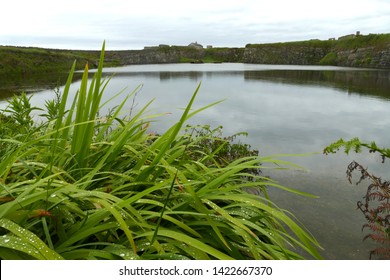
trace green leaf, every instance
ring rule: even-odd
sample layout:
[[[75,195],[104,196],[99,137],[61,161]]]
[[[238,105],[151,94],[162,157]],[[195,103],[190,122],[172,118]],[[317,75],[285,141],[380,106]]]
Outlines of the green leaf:
[[[34,234],[26,229],[11,221],[7,219],[2,218],[0,221],[0,227],[6,229],[14,235],[6,234],[0,237],[0,246],[5,247],[16,250],[21,251],[38,259],[53,260],[59,260],[63,259],[58,253],[51,249],[39,238]]]
[[[174,140],[177,136],[179,132],[182,128],[184,123],[187,119],[188,115],[196,97],[201,85],[200,82],[194,93],[179,121],[173,126],[162,136],[155,142],[151,146],[152,151],[158,148],[158,152],[151,163],[150,166],[141,172],[138,177],[137,180],[141,181],[145,181],[156,167]],[[136,168],[140,168],[140,165],[144,163],[149,156],[151,152],[146,153],[142,160],[139,162]],[[158,176],[158,172],[154,176],[154,180]]]
[[[321,255],[318,252],[316,247],[320,248],[318,243],[313,236],[308,233],[303,229],[299,226],[289,217],[282,211],[278,209],[260,201],[252,195],[236,194],[227,194],[223,196],[209,196],[208,199],[220,199],[229,200],[233,201],[247,204],[248,206],[252,206],[262,210],[272,217],[276,218],[276,219],[289,227],[292,231],[298,238],[302,245],[301,247],[310,254],[314,257],[318,259],[322,259]]]
[[[186,243],[188,245],[195,248],[200,250],[220,260],[233,260],[233,258],[218,250],[210,246],[205,243],[180,232],[167,229],[160,228],[158,234],[158,236],[162,236],[171,238],[180,242]],[[138,237],[145,236],[151,236],[155,233],[153,232],[149,232],[141,235]]]

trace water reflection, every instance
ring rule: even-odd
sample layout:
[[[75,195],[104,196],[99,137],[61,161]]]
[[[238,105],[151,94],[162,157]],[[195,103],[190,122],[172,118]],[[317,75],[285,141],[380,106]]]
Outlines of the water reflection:
[[[127,71],[123,68],[116,72],[112,70],[106,71],[106,75],[110,75],[114,74],[118,77],[133,77],[158,78],[162,81],[168,82],[174,79],[185,79],[197,81],[207,78],[208,79],[217,78],[221,76],[227,77],[242,78],[249,82],[252,81],[268,81],[276,83],[281,83],[301,85],[314,85],[337,88],[352,94],[356,94],[382,98],[386,99],[390,99],[390,71],[385,70],[363,69],[332,67],[334,68],[325,67],[321,68],[317,67],[298,67],[294,68],[281,65],[278,67],[265,65],[259,70],[255,67],[245,67],[241,69],[230,68],[226,69],[222,67],[218,68],[193,69],[189,71],[185,68],[181,71],[168,71],[164,69],[160,71],[145,71],[149,69],[144,69],[140,71]]]
[[[390,99],[390,71],[380,70],[342,71],[330,71],[290,70],[273,70],[271,71],[246,71],[244,74],[246,80],[261,80],[301,85],[304,84],[338,88],[347,91],[352,94],[359,94],[378,97],[388,99]]]
[[[244,79],[248,82],[263,81],[267,81],[275,83],[281,83],[301,85],[316,85],[326,87],[334,87],[348,92],[354,94],[390,99],[390,71],[386,70],[363,69],[336,67],[302,66],[280,65],[255,65],[228,63],[230,64],[195,65],[191,64],[147,65],[131,66],[105,69],[105,75],[115,75],[115,77],[146,78],[144,79],[157,78],[162,82],[167,82],[179,79],[186,79],[194,81],[217,78],[222,76],[226,77],[229,76],[236,79]],[[0,76],[0,100],[22,91],[31,92],[36,92],[46,89],[53,89],[57,86],[65,83],[68,74],[50,74],[46,73],[43,75],[28,75]],[[81,73],[75,73],[75,81],[81,78]]]
[[[57,87],[63,86],[68,77],[68,73],[58,73],[56,74],[47,73],[43,74],[30,74],[8,75],[0,75],[0,101],[11,97],[15,94],[18,94],[22,92],[30,93],[34,93],[39,92],[45,90],[53,90]],[[75,73],[75,80],[80,79],[82,75]]]
[[[234,76],[237,78],[241,78],[245,75],[243,71],[187,71],[179,72],[175,71],[143,72],[118,72],[106,71],[104,74],[107,76],[113,75],[116,77],[122,77],[120,78],[128,77],[132,78],[139,77],[145,77],[146,79],[153,78],[158,78],[162,82],[168,82],[172,80],[185,79],[195,81],[206,79],[210,79],[219,77],[223,76],[225,77],[230,76]]]

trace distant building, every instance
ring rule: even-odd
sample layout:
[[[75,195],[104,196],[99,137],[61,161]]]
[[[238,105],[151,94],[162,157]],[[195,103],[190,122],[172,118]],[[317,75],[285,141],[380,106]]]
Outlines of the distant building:
[[[200,44],[196,42],[192,42],[194,43],[191,43],[187,46],[190,47],[199,49],[203,49],[203,46]]]
[[[214,47],[211,45],[207,45],[207,47],[205,48],[210,49]]]

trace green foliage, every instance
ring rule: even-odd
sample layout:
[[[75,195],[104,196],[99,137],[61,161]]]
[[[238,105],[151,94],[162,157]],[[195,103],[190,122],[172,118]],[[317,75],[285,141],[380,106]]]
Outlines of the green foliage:
[[[16,137],[12,134],[1,135],[0,143],[6,147],[0,158],[0,259],[7,259],[258,259],[299,259],[304,258],[295,252],[298,248],[317,258],[321,258],[318,252],[319,244],[296,220],[293,215],[275,205],[267,196],[267,187],[286,188],[261,174],[259,170],[264,165],[284,163],[275,157],[261,157],[247,145],[233,142],[239,134],[223,138],[221,128],[213,130],[208,127],[184,128],[188,119],[215,104],[192,110],[193,105],[200,86],[195,91],[180,120],[160,136],[147,131],[152,118],[144,115],[149,104],[131,116],[119,117],[127,99],[134,93],[128,94],[117,108],[104,117],[99,117],[97,113],[104,104],[99,104],[107,82],[102,79],[104,44],[99,66],[92,79],[88,79],[88,66],[85,68],[80,87],[74,100],[67,101],[75,67],[74,63],[61,97],[47,102],[42,123],[24,122],[31,130],[18,132],[25,137]],[[246,192],[246,188],[261,188],[261,196]],[[5,119],[17,117],[17,112],[9,110]],[[33,108],[28,104],[23,104],[27,108]]]
[[[0,114],[0,137],[3,138],[7,135],[13,134],[17,128],[18,126],[14,118],[8,115],[1,113]]]
[[[47,100],[45,101],[45,105],[46,113],[42,114],[41,116],[46,118],[49,122],[52,121],[53,121],[59,118],[60,109],[61,99],[61,94],[58,88],[55,91],[55,98],[51,100]]]
[[[249,48],[274,47],[279,48],[285,47],[294,48],[308,47],[313,48],[331,48],[333,45],[333,41],[327,40],[307,40],[305,41],[282,42],[277,43],[259,44],[247,44],[246,47]]]
[[[279,43],[259,44],[247,44],[246,47],[249,48],[270,47],[271,46],[276,48],[285,47],[295,48],[302,47],[322,48],[326,49],[341,50],[361,48],[367,47],[371,46],[380,49],[385,48],[390,42],[390,34],[370,34],[368,35],[353,36],[349,38],[337,40],[309,40],[305,41],[283,42]]]
[[[23,128],[28,129],[32,126],[33,122],[31,114],[33,110],[39,110],[39,108],[35,107],[31,107],[30,100],[32,96],[28,97],[27,97],[26,93],[22,93],[22,95],[20,96],[14,96],[10,101],[9,99],[8,105],[4,112],[12,114],[12,119]]]
[[[222,126],[213,129],[208,125],[203,126],[187,126],[185,130],[188,134],[186,153],[182,156],[185,158],[197,161],[202,160],[209,166],[214,166],[218,168],[225,167],[230,163],[244,157],[255,157],[259,155],[259,150],[253,150],[250,145],[235,140],[239,137],[249,135],[245,132],[237,133],[230,136],[223,136]],[[251,170],[244,170],[254,175],[261,175],[260,165],[259,167]],[[248,181],[252,179],[247,176]]]
[[[82,69],[86,62],[91,60],[91,58],[86,56],[81,52],[73,54],[68,51],[53,50],[37,48],[10,47],[0,46],[0,75],[20,75],[24,76],[36,72],[46,73],[67,71],[71,66],[75,59],[78,59],[78,69]]]
[[[13,259],[26,258],[23,254],[20,254],[20,252],[32,257],[36,259],[47,260],[59,260],[64,259],[54,251],[49,248],[45,243],[34,234],[11,221],[7,219],[0,219],[0,228],[6,229],[8,233],[2,235],[0,239],[0,247],[3,247],[2,251],[0,251],[0,259],[12,257]]]
[[[320,60],[319,64],[322,65],[337,65],[337,53],[333,52],[329,52],[325,57]]]
[[[186,57],[180,57],[179,61],[177,62],[180,63],[188,63],[201,62],[199,61],[198,61],[192,58]]]
[[[0,141],[0,157],[1,157],[6,154],[7,154],[8,150],[12,150],[18,146],[18,141],[14,141],[20,137],[18,136],[23,136],[23,134],[26,134],[26,127],[21,126],[21,125],[16,122],[14,117],[0,113],[0,139],[3,139],[3,141]],[[8,142],[5,141],[10,141]]]
[[[19,79],[23,80],[28,79],[34,79],[34,73],[46,73],[48,77],[46,78],[49,80],[54,72],[56,74],[53,82],[69,70],[76,60],[76,69],[83,69],[87,62],[91,67],[96,68],[98,64],[100,54],[99,51],[67,50],[38,48],[32,47],[24,47],[0,46],[0,78],[4,81],[8,81],[12,76],[12,80]],[[113,66],[123,65],[123,62],[119,61],[116,52],[110,52],[109,56],[106,60],[106,65]]]
[[[388,148],[379,148],[375,142],[373,141],[369,143],[361,142],[358,138],[354,138],[345,142],[343,139],[339,139],[339,140],[331,144],[327,147],[324,150],[324,154],[335,153],[340,149],[344,147],[344,151],[347,155],[352,150],[357,153],[361,152],[363,147],[369,150],[370,153],[374,153],[376,152],[380,154],[384,162],[385,158],[390,158],[390,149]]]
[[[368,34],[370,35],[365,35],[355,36],[352,38],[334,41],[334,49],[339,50],[346,50],[369,47],[373,47],[377,49],[383,49],[387,47],[390,43],[390,34]]]

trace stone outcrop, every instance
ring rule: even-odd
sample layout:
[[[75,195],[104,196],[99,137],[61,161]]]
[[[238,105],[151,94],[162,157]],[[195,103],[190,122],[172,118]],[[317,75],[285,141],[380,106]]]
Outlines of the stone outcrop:
[[[336,55],[336,65],[343,66],[359,67],[380,68],[390,68],[390,43],[386,48],[382,49],[377,49],[374,47],[370,47],[360,48],[349,50],[341,50],[335,51]]]
[[[329,48],[324,47],[306,46],[295,46],[279,44],[269,44],[265,45],[258,45],[254,47],[250,46],[250,45],[246,47],[243,57],[243,63],[270,64],[280,64],[303,65],[314,65],[318,64],[325,55],[329,52]]]
[[[191,62],[195,63],[208,62],[242,62],[243,52],[244,54],[244,48],[209,48],[205,49],[200,47],[187,46],[189,47],[175,46],[161,46],[157,47],[146,47],[142,50],[116,51],[106,51],[106,60],[109,62],[116,62],[122,65],[141,64],[159,64],[170,63]]]
[[[354,35],[343,36],[337,40],[325,40],[327,41],[315,40],[283,43],[247,45],[243,57],[243,62],[248,63],[273,64],[317,65],[329,65],[355,67],[364,67],[390,69],[390,34],[371,34],[363,36],[358,33]]]
[[[373,41],[365,41],[358,43],[352,40],[358,40],[363,37],[359,37],[355,37],[351,39],[319,41],[321,40],[315,40],[296,42],[265,44],[249,44],[244,48],[207,48],[188,46],[172,46],[162,45],[154,47],[146,47],[142,50],[119,51],[107,52],[106,57],[108,61],[116,62],[121,65],[132,64],[148,64],[171,63],[190,62],[194,63],[211,62],[235,62],[259,64],[314,65],[329,65],[355,67],[364,67],[390,69],[390,40],[377,44]]]

